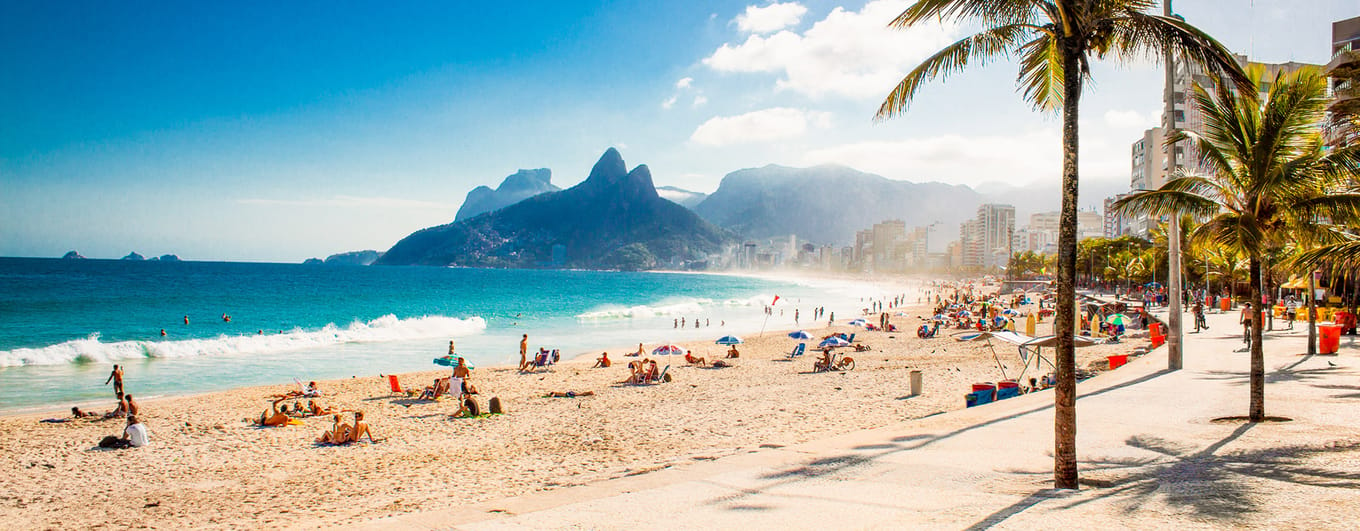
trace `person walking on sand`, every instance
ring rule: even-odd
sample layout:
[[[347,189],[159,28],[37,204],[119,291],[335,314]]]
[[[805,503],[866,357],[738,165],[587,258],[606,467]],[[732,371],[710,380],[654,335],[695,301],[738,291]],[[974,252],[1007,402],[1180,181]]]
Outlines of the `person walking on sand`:
[[[527,342],[527,334],[528,333],[524,334],[520,343],[520,349],[521,361],[519,367],[520,371],[524,370],[527,363],[527,351],[528,347]]]
[[[115,364],[109,377],[106,381],[104,385],[108,385],[111,381],[113,384],[115,394],[121,398],[123,391],[124,384],[123,379],[123,371],[120,365]]]

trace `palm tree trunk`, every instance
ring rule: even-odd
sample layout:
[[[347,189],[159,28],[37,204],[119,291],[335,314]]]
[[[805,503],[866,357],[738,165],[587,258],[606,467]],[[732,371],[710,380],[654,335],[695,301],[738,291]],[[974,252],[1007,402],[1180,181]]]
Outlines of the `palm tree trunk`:
[[[1249,306],[1252,315],[1250,357],[1250,390],[1249,421],[1254,422],[1260,422],[1264,420],[1264,388],[1265,384],[1263,350],[1263,320],[1261,310],[1261,259],[1254,255],[1249,262],[1251,283],[1249,291],[1250,295]]]
[[[1056,336],[1055,441],[1054,463],[1055,489],[1078,489],[1078,476],[1076,450],[1076,390],[1074,342],[1076,302],[1075,297],[1076,246],[1078,191],[1078,115],[1081,84],[1078,44],[1074,42],[1063,42],[1064,94],[1062,115],[1063,125],[1063,139],[1062,198],[1058,242],[1058,270],[1056,318],[1054,332]]]

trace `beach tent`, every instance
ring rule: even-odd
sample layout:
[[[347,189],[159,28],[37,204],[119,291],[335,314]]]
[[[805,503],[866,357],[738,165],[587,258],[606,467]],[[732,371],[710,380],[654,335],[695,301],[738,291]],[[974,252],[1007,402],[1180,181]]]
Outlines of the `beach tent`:
[[[685,354],[685,350],[679,346],[673,345],[662,345],[652,350],[652,355],[659,356],[673,355],[682,356]]]
[[[715,344],[724,345],[731,345],[742,344],[743,340],[738,337],[730,335],[722,337],[715,341]]]

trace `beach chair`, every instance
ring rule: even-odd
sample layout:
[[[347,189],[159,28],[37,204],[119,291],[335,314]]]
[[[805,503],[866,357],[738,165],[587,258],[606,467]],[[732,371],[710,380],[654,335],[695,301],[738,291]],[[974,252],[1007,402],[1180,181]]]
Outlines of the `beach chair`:
[[[791,359],[803,355],[806,347],[806,343],[800,343],[786,356]]]
[[[853,343],[855,339],[856,334],[855,333],[851,333],[846,340],[848,344],[849,343]]]
[[[670,365],[666,365],[657,376],[651,383],[665,383],[667,375]]]
[[[391,393],[396,394],[409,394],[409,392],[401,387],[397,375],[389,375],[387,376],[391,391]]]

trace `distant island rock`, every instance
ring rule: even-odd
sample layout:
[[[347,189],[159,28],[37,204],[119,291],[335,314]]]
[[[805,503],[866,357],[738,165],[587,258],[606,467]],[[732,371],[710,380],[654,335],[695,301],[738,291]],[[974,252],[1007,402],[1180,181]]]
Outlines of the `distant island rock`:
[[[917,183],[896,180],[838,165],[827,165],[805,168],[768,165],[764,167],[734,171],[724,177],[718,189],[696,206],[694,211],[709,221],[751,239],[759,239],[797,235],[800,240],[833,244],[854,243],[856,233],[888,219],[901,219],[908,227],[928,225],[938,221],[948,228],[973,217],[983,198],[970,187],[935,182]]]
[[[730,233],[707,222],[689,210],[658,195],[647,166],[641,165],[628,172],[623,157],[612,147],[605,152],[582,183],[565,190],[540,194],[506,207],[471,218],[417,231],[398,242],[376,262],[383,265],[420,265],[490,267],[541,267],[640,270],[681,265],[686,261],[701,261],[733,240]]]
[[[166,254],[158,257],[154,257],[147,260],[149,261],[172,262],[180,262],[181,260],[177,255],[171,254]]]
[[[323,265],[326,263],[322,259],[313,257],[307,259],[302,262],[303,265],[316,266]]]
[[[129,261],[144,261],[145,257],[136,252],[130,252],[129,254],[121,258],[120,260]]]
[[[516,173],[506,177],[498,187],[494,190],[486,186],[480,186],[470,191],[455,217],[455,222],[465,220],[487,212],[494,211],[543,193],[559,191],[559,187],[551,184],[551,170],[546,168],[521,170]]]
[[[86,257],[80,254],[77,251],[73,250],[65,254],[62,258],[63,259],[69,260],[86,259]]]
[[[663,198],[669,200],[687,208],[692,209],[706,199],[709,195],[699,192],[695,192],[672,186],[662,186],[657,188],[657,192]]]
[[[362,250],[330,255],[322,262],[326,265],[359,266],[367,266],[376,262],[383,254],[375,250]]]

